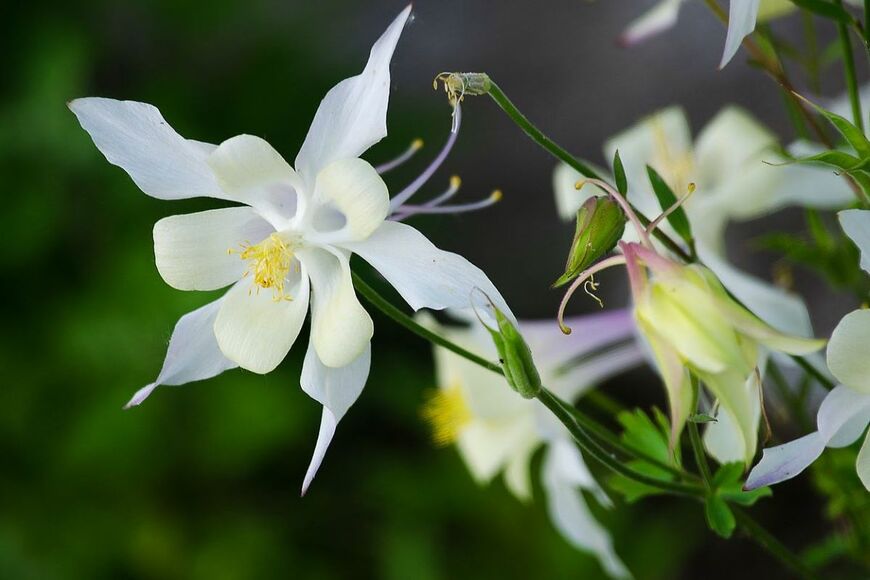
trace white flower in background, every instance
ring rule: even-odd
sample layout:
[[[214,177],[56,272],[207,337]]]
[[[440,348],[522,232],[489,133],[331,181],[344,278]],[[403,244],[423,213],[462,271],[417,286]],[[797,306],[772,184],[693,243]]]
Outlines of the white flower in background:
[[[157,269],[168,284],[180,290],[213,290],[232,285],[222,298],[180,318],[172,336],[164,365],[156,381],[137,392],[127,406],[138,405],[159,385],[176,385],[209,378],[236,366],[259,373],[268,373],[280,363],[295,342],[311,305],[310,339],[300,379],[303,390],[324,406],[317,444],[303,486],[303,494],[319,467],[339,421],[360,394],[369,372],[373,322],[359,302],[353,288],[348,260],[355,252],[380,272],[413,308],[467,308],[473,288],[482,288],[506,312],[510,312],[485,274],[462,257],[439,250],[414,228],[386,218],[439,209],[440,198],[420,209],[402,205],[438,167],[455,139],[459,116],[447,145],[429,169],[392,200],[378,171],[358,156],[385,136],[390,80],[389,63],[410,11],[408,5],[374,45],[362,74],[342,81],[329,91],[319,106],[293,168],[265,140],[247,134],[231,138],[216,146],[186,139],[175,132],[151,104],[95,98],[76,99],[69,106],[109,162],[124,169],[145,194],[161,199],[182,199],[203,196],[244,204],[163,219],[153,227]]]
[[[724,286],[753,313],[777,330],[794,336],[811,337],[813,333],[806,307],[800,298],[743,272],[730,264],[725,253],[724,232],[729,222],[755,219],[790,205],[830,208],[841,208],[854,200],[854,194],[843,179],[825,168],[793,164],[782,166],[773,165],[787,160],[776,149],[776,137],[742,109],[727,106],[705,126],[693,143],[688,121],[682,109],[673,106],[650,116],[605,143],[605,157],[611,160],[618,149],[624,166],[629,186],[629,199],[649,218],[658,215],[662,210],[647,177],[646,165],[653,167],[678,195],[685,195],[692,183],[696,190],[683,204],[695,234],[697,254]],[[743,461],[746,452],[736,423],[721,413],[718,422],[710,424],[705,431],[705,441],[708,451],[720,462]],[[577,209],[594,190],[589,185],[578,192],[574,185],[582,176],[562,163],[554,172],[554,186],[558,210],[563,219],[573,219]],[[760,397],[750,397],[756,424],[761,418]],[[756,364],[761,372],[764,368],[767,351],[761,347]],[[807,154],[806,145],[798,142],[790,147],[793,154]],[[757,392],[758,380],[744,377],[747,389]],[[638,239],[632,228],[626,228],[625,241]],[[665,222],[659,226],[673,235],[669,225]]]
[[[562,535],[577,548],[594,553],[611,577],[628,577],[629,573],[613,550],[610,535],[592,516],[579,489],[588,490],[602,505],[610,507],[610,500],[592,477],[569,433],[539,401],[522,397],[510,388],[504,378],[469,361],[442,347],[435,347],[435,356],[438,391],[423,412],[433,426],[436,441],[441,444],[455,443],[474,479],[484,485],[501,473],[509,490],[522,501],[531,497],[530,464],[533,453],[542,446],[546,446],[541,476],[551,518]],[[630,311],[616,310],[569,320],[577,331],[569,336],[563,335],[554,321],[520,321],[519,329],[531,350],[544,385],[564,400],[573,402],[601,380],[641,363],[644,355],[634,339],[634,325]],[[468,327],[446,327],[427,322],[446,338],[474,352],[491,357],[498,356],[488,332],[473,317],[454,312],[457,317],[470,322]]]
[[[780,482],[798,475],[820,456],[826,447],[846,447],[858,440],[870,424],[870,310],[857,310],[845,315],[833,332],[827,350],[827,366],[840,384],[827,395],[818,411],[817,420],[818,430],[794,441],[764,450],[762,459],[750,474],[746,486],[751,489]],[[861,267],[870,274],[870,210],[848,210],[839,213],[841,224],[845,233],[854,241],[861,251]],[[858,454],[856,466],[858,475],[865,487],[870,491],[870,434],[869,432]]]
[[[723,55],[719,67],[723,68],[731,60],[738,50],[744,38],[753,32],[757,22],[765,22],[783,15],[797,8],[791,0],[729,0],[729,22]],[[687,0],[660,0],[656,5],[630,24],[620,37],[621,44],[633,45],[673,27],[677,22],[680,9]],[[859,0],[846,0],[858,6]]]

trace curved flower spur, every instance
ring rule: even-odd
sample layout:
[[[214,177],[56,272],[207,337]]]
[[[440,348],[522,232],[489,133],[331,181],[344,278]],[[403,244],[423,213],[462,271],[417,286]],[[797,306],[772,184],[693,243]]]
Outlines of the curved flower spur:
[[[217,146],[183,138],[172,129],[155,107],[143,103],[97,98],[77,99],[68,105],[108,161],[124,169],[145,194],[161,199],[182,199],[201,196],[236,202],[242,205],[165,218],[153,227],[157,269],[168,284],[180,290],[213,290],[232,285],[223,297],[182,317],[176,325],[159,378],[136,393],[126,407],[139,405],[160,385],[176,385],[206,379],[237,366],[258,373],[268,373],[281,362],[295,342],[311,304],[310,339],[300,378],[301,389],[324,406],[316,448],[301,489],[304,494],[320,465],[340,419],[359,396],[369,374],[373,323],[354,292],[349,261],[354,252],[374,267],[415,310],[469,307],[472,288],[482,288],[507,313],[508,307],[484,273],[461,256],[439,250],[417,230],[388,217],[400,218],[419,212],[403,205],[440,166],[455,139],[459,118],[454,114],[454,130],[446,146],[422,175],[391,201],[380,172],[359,156],[386,135],[391,57],[412,8],[406,7],[373,46],[364,72],[342,81],[325,94],[292,168],[265,140],[249,135],[234,136]],[[460,212],[467,207],[444,208],[441,204],[456,191],[452,188],[423,208]],[[397,163],[380,167],[385,172]]]

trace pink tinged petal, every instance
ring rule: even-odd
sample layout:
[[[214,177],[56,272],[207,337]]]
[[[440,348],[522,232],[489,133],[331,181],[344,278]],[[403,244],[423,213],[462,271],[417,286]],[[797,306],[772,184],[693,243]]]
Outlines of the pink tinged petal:
[[[867,435],[858,454],[856,465],[856,470],[860,480],[868,491],[870,491],[870,431],[868,431]]]
[[[283,229],[286,221],[294,216],[299,202],[298,195],[303,189],[301,181],[294,170],[270,144],[261,138],[249,135],[239,135],[223,142],[212,152],[207,161],[219,183],[229,199],[254,207],[278,229]]]
[[[729,21],[724,50],[722,59],[719,66],[720,69],[725,67],[737,52],[744,38],[754,31],[759,8],[760,0],[730,0],[729,15]]]
[[[297,253],[308,272],[314,292],[312,316],[311,339],[320,361],[328,367],[343,367],[359,357],[373,336],[373,324],[371,318],[359,302],[353,287],[348,259],[346,255],[335,255],[323,249],[304,249]]]
[[[634,318],[630,309],[624,308],[566,318],[564,323],[574,331],[569,335],[565,335],[554,320],[532,320],[520,322],[520,329],[537,359],[550,361],[554,365],[559,365],[614,343],[633,339],[636,333]]]
[[[764,449],[761,461],[753,468],[748,477],[744,488],[750,490],[778,483],[794,477],[800,473],[819,457],[825,448],[825,443],[823,438],[817,431],[791,442],[771,448]]]
[[[839,323],[832,333],[827,350],[827,363],[830,370],[837,380],[850,388],[865,394],[870,394],[870,310],[856,310],[846,315]]]
[[[202,143],[188,140],[180,136],[163,118],[157,108],[145,103],[101,98],[83,98],[72,101],[69,106],[78,119],[82,127],[89,133],[97,147],[110,163],[124,169],[144,193],[160,199],[182,199],[203,196],[225,199],[206,161],[207,149]]]
[[[340,240],[362,240],[368,237],[387,217],[390,202],[388,189],[382,178],[370,164],[360,158],[337,160],[326,167],[317,175],[315,189],[315,204],[322,207],[315,208],[314,225],[316,230],[322,231],[321,235]],[[338,211],[344,220],[339,229],[323,231],[318,226],[318,212]]]
[[[870,274],[870,211],[854,209],[839,212],[838,215],[841,226],[844,232],[855,244],[859,249],[861,253],[861,267]]]
[[[247,370],[262,374],[270,372],[283,360],[297,338],[307,312],[309,300],[309,283],[303,266],[302,273],[290,273],[296,279],[287,285],[287,293],[292,299],[276,299],[273,289],[257,287],[250,278],[242,279],[229,290],[215,322],[214,331],[218,343],[225,356]]]
[[[630,578],[631,575],[613,549],[612,540],[607,530],[593,517],[578,488],[578,483],[572,475],[570,468],[562,462],[565,455],[551,447],[546,454],[542,470],[543,485],[547,495],[547,506],[550,517],[554,525],[568,542],[577,548],[595,555],[606,572],[611,576],[617,578]]]
[[[861,436],[870,421],[870,395],[860,393],[840,384],[826,396],[819,409],[817,417],[817,423],[820,435],[828,447],[836,448],[851,445]]]
[[[213,325],[224,298],[221,298],[181,317],[173,330],[162,369],[154,382],[136,392],[124,409],[140,405],[158,385],[180,385],[213,377],[237,366],[234,362],[226,358],[219,348],[213,330]]]
[[[268,236],[274,229],[252,209],[247,207],[232,207],[164,218],[156,223],[153,230],[155,256],[157,268],[164,280],[172,287],[182,290],[214,290],[228,285],[240,279],[249,266],[241,259],[238,253],[231,253],[227,250],[240,250],[242,243],[256,244]]]
[[[387,135],[386,120],[390,83],[389,66],[394,50],[411,10],[410,4],[398,16],[373,46],[365,68],[361,74],[341,81],[326,94],[317,111],[295,162],[295,166],[308,186],[312,186],[315,178],[322,169],[337,159],[358,157],[367,149]]]
[[[314,399],[324,405],[319,433],[313,456],[305,476],[301,494],[305,494],[320,466],[333,437],[338,423],[350,407],[357,399],[361,393],[369,374],[371,357],[371,348],[368,344],[361,354],[347,365],[339,368],[328,367],[321,362],[311,340],[305,357],[300,382],[303,390]]]
[[[619,38],[620,45],[631,46],[642,42],[673,27],[677,21],[680,8],[684,0],[661,0],[658,4],[637,19],[632,22]]]
[[[365,241],[341,244],[347,249],[359,255],[376,269],[398,292],[413,309],[427,308],[438,310],[447,308],[466,309],[472,306],[472,291],[480,290],[515,323],[514,317],[501,295],[484,272],[459,255],[438,249],[422,234],[412,227],[398,222],[386,221]]]

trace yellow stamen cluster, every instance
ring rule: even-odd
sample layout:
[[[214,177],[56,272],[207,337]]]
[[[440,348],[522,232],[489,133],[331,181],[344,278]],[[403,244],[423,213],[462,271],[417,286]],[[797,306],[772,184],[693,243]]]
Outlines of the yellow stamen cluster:
[[[444,389],[435,390],[431,395],[421,411],[422,417],[431,425],[434,443],[439,446],[445,446],[455,442],[458,438],[461,431],[472,419],[472,414],[466,403],[459,386],[454,385]]]
[[[294,257],[292,246],[277,233],[274,233],[257,245],[242,244],[241,250],[228,250],[229,254],[238,253],[241,259],[250,263],[249,269],[243,276],[252,275],[258,293],[260,288],[272,289],[274,293],[273,299],[277,301],[284,300],[292,300],[291,296],[285,293],[285,285]]]

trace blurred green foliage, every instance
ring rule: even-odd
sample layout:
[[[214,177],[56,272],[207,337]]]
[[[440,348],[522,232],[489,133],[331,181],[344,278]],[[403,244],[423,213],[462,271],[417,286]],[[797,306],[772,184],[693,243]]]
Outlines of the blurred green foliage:
[[[0,40],[6,66],[0,80],[0,172],[4,189],[0,355],[0,459],[0,578],[406,578],[593,578],[602,574],[595,560],[570,548],[553,530],[540,503],[521,505],[498,482],[484,490],[474,484],[454,451],[434,449],[417,413],[424,393],[434,383],[428,347],[376,315],[373,369],[366,392],[344,421],[316,482],[304,499],[297,493],[314,444],[321,409],[297,388],[302,353],[297,347],[277,371],[265,377],[235,370],[205,383],[161,389],[142,407],[123,413],[120,408],[135,390],[156,376],[174,320],[213,297],[171,290],[160,279],[153,263],[150,228],[162,216],[214,207],[207,201],[162,202],[142,195],[122,171],[106,163],[64,105],[72,97],[96,95],[152,102],[184,136],[215,142],[244,131],[263,136],[292,159],[321,96],[333,83],[361,69],[368,46],[402,4],[365,8],[349,1],[323,3],[219,0],[208,3],[79,1],[6,4]],[[662,498],[600,515],[613,529],[617,550],[639,578],[691,577],[697,565],[739,553],[746,570],[771,566],[748,542],[725,544],[707,535],[699,507]],[[411,134],[444,134],[443,104],[434,98],[428,103],[395,103],[391,123],[400,139],[375,148],[372,159],[383,159],[404,149]]]

